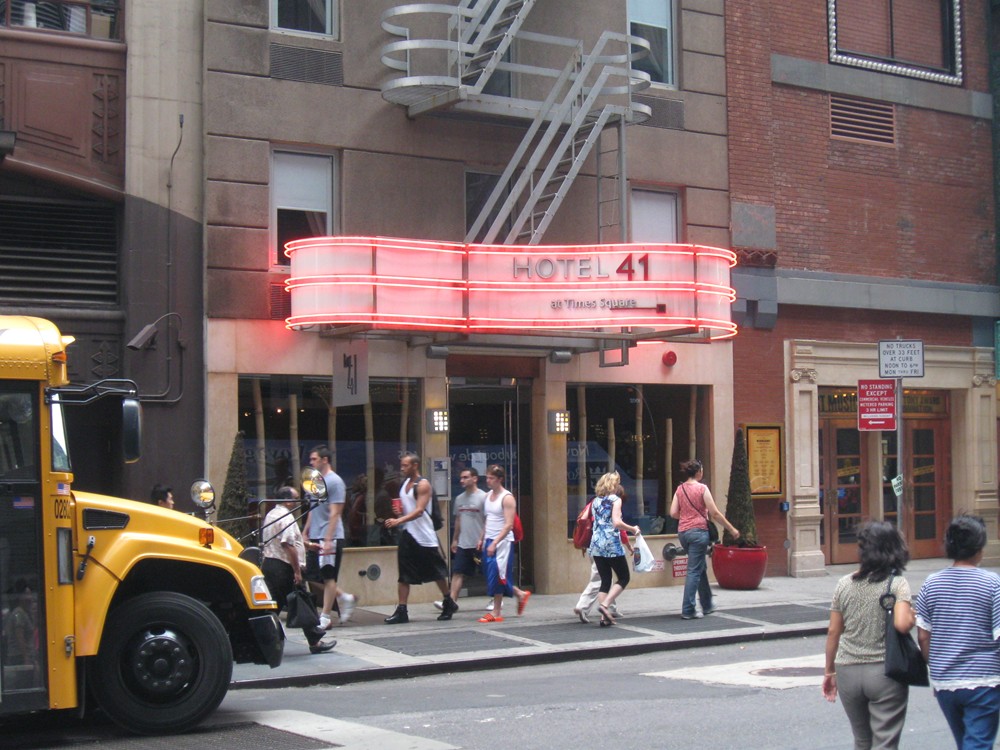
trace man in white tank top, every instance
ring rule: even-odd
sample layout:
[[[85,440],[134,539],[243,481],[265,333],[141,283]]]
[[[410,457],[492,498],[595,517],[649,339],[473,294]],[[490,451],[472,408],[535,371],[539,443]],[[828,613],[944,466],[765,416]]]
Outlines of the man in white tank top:
[[[409,622],[407,604],[411,585],[435,582],[443,595],[443,612],[453,612],[458,609],[450,595],[447,579],[448,575],[447,567],[439,548],[439,543],[431,518],[429,504],[432,500],[431,486],[428,480],[420,476],[420,459],[416,454],[408,452],[401,457],[400,472],[403,479],[400,489],[401,515],[387,519],[384,525],[389,529],[397,528],[401,529],[397,551],[398,575],[398,605],[393,614],[385,619],[386,624],[399,624]]]

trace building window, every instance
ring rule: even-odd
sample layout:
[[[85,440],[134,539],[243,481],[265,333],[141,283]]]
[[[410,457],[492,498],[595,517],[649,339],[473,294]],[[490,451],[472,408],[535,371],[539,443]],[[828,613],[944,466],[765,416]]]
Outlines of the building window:
[[[704,386],[697,387],[692,398],[692,387],[649,384],[626,385],[591,383],[576,383],[567,385],[566,406],[570,414],[570,431],[567,436],[567,534],[571,537],[577,514],[593,496],[596,481],[606,472],[614,471],[619,474],[625,494],[622,512],[627,521],[639,525],[646,534],[676,533],[677,522],[669,517],[669,504],[675,488],[682,480],[678,470],[681,462],[690,458],[689,449],[693,439],[696,456],[704,458],[710,455],[710,432],[705,426],[710,419],[711,389]],[[711,482],[711,466],[706,466],[706,482]],[[692,424],[697,425],[694,435],[690,434]]]
[[[633,67],[648,73],[653,83],[661,83],[671,86],[675,85],[674,37],[673,0],[628,0],[627,6],[629,34],[645,39],[651,46],[649,56],[635,63]]]
[[[121,6],[120,0],[77,0],[73,2],[61,0],[0,0],[0,26],[46,31],[61,32],[102,39],[117,40],[121,39],[121,26],[120,22]]]
[[[371,379],[369,383],[370,405],[332,407],[330,379],[283,375],[241,376],[239,380],[239,429],[244,435],[243,450],[250,493],[257,498],[273,498],[280,487],[287,485],[300,487],[300,469],[309,467],[309,453],[318,445],[328,445],[333,451],[333,469],[345,481],[347,492],[343,517],[346,545],[355,547],[395,545],[396,534],[384,528],[384,519],[391,517],[391,500],[399,495],[399,461],[404,451],[418,451],[422,427],[421,390],[417,380],[397,378]],[[423,473],[430,472],[429,459],[424,459]]]
[[[875,71],[957,85],[962,84],[961,23],[960,0],[828,0],[830,62],[864,68]]]
[[[336,160],[333,156],[283,152],[274,152],[272,160],[272,204],[271,217],[273,257],[275,265],[284,266],[290,265],[290,260],[284,253],[285,243],[294,240],[317,236],[330,236],[333,232],[334,222],[333,199]]]
[[[647,190],[631,190],[631,242],[658,242],[673,243],[678,242],[678,197],[676,193]]]
[[[272,28],[334,37],[338,37],[338,25],[337,0],[271,0]]]

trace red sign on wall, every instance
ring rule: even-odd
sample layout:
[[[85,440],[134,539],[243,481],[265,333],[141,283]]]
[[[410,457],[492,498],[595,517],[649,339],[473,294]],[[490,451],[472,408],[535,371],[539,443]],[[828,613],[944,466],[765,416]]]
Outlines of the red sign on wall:
[[[892,431],[897,429],[896,418],[896,381],[891,379],[881,379],[877,380],[858,380],[857,404],[858,408],[858,431]]]

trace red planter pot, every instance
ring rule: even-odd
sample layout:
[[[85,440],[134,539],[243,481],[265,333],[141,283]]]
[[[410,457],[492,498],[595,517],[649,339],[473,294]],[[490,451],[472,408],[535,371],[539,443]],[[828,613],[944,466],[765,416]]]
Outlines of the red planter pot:
[[[758,588],[763,579],[767,564],[767,547],[741,547],[716,545],[711,557],[713,569],[718,584],[724,589],[751,590]]]

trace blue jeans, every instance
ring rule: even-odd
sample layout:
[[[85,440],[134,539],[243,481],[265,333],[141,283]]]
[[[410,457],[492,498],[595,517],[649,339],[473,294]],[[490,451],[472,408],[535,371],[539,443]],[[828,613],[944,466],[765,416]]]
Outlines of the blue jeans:
[[[707,529],[696,528],[679,533],[679,540],[683,549],[687,552],[688,560],[687,573],[684,589],[682,604],[682,615],[693,616],[696,612],[696,593],[700,600],[702,611],[712,610],[712,594],[708,579],[706,558],[709,545],[709,535]]]
[[[958,750],[991,750],[998,731],[998,720],[1000,720],[1000,687],[981,687],[972,689],[948,690],[935,690],[935,696],[955,739]]]

